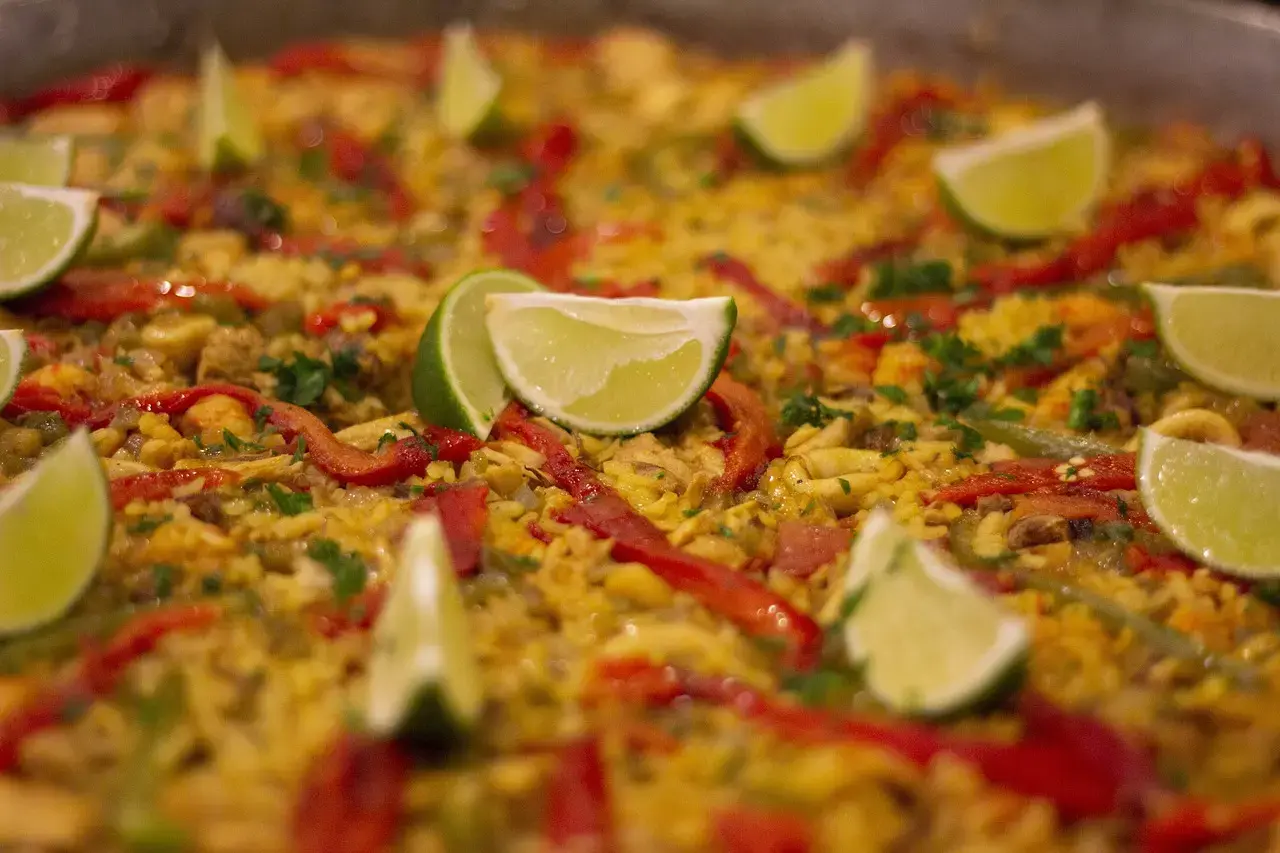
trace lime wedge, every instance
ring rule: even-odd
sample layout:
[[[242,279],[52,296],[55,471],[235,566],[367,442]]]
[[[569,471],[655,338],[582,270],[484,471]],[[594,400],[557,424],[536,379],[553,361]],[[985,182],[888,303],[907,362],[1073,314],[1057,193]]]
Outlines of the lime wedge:
[[[524,293],[542,291],[541,285],[530,277],[511,270],[496,269],[471,273],[456,283],[439,304],[420,339],[414,368],[412,390],[415,404],[425,421],[469,433],[483,439],[487,439],[495,420],[510,399],[510,394],[498,368],[485,326],[485,297],[497,293]]]
[[[0,135],[0,182],[12,182],[48,186],[65,186],[69,180],[74,149],[73,140],[68,136],[24,137],[13,135]]]
[[[1231,574],[1248,578],[1271,578],[1280,576],[1280,527],[1274,523],[1280,504],[1280,456],[1173,438],[1143,429],[1137,467],[1139,489],[1145,508],[1160,528],[1186,555]]]
[[[437,104],[438,120],[447,134],[459,139],[472,139],[483,134],[484,129],[491,124],[497,114],[497,98],[502,86],[501,79],[488,62],[479,48],[472,29],[467,23],[449,26],[444,32],[442,61]]]
[[[0,408],[4,407],[11,398],[20,377],[22,365],[27,351],[25,335],[20,330],[2,330],[0,334]]]
[[[736,125],[740,132],[770,161],[789,166],[803,166],[829,159],[851,144],[866,126],[874,73],[871,48],[864,42],[850,41],[824,62],[791,79],[756,93],[740,106],[736,115]]]
[[[1146,284],[1145,289],[1153,304],[1158,335],[1171,356],[1190,374],[1206,384],[1223,391],[1268,400],[1280,399],[1280,350],[1274,346],[1274,335],[1280,321],[1280,292],[1243,288]]]
[[[984,141],[940,151],[934,158],[933,167],[947,201],[967,222],[981,230],[1010,239],[1035,239],[1077,226],[1101,194],[1109,170],[1110,143],[1100,108],[1090,101],[1074,109]]]
[[[96,222],[98,195],[88,191],[4,183],[0,188],[0,300],[9,299],[28,292],[52,280],[68,267],[92,236]]]
[[[214,42],[203,50],[200,60],[198,131],[198,156],[201,167],[214,172],[233,170],[251,165],[263,156],[264,144],[260,130],[253,116],[237,90],[232,66],[219,46]]]
[[[486,322],[500,371],[518,398],[533,410],[569,428],[597,434],[635,434],[667,424],[695,404],[715,379],[724,361],[736,319],[736,305],[729,296],[681,301],[646,298],[607,299],[548,293],[488,295]]]
[[[852,549],[846,581],[844,636],[849,657],[863,668],[868,687],[888,708],[929,717],[982,708],[999,700],[1019,684],[1024,674],[1030,640],[1024,623],[978,589],[939,552],[912,538],[883,508],[870,513]]]
[[[89,433],[81,428],[41,459],[33,470],[0,491],[0,627],[0,634],[12,634],[39,627],[61,616],[78,600],[106,555],[110,537],[112,511],[107,480]]]
[[[435,516],[418,516],[409,524],[387,600],[374,629],[364,721],[372,733],[383,736],[405,736],[441,747],[455,746],[475,726],[481,712],[484,698],[480,674],[469,637],[467,616],[440,522]]]

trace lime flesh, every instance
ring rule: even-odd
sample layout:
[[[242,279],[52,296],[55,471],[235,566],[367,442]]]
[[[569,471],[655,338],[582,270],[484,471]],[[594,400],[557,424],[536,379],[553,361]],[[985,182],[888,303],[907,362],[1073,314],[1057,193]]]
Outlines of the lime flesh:
[[[9,182],[48,186],[65,186],[69,179],[74,147],[71,137],[65,136],[39,137],[23,137],[0,134],[0,182]]]
[[[487,438],[495,420],[510,399],[510,394],[498,368],[485,325],[485,299],[489,294],[538,292],[542,289],[538,282],[518,272],[500,269],[477,272],[467,276],[453,286],[434,312],[420,340],[414,368],[412,389],[415,405],[427,422],[466,432],[483,439]]]
[[[12,396],[20,377],[22,365],[27,351],[25,335],[19,330],[2,330],[0,334],[0,407],[6,405]]]
[[[978,143],[946,149],[934,156],[933,167],[948,203],[970,224],[985,232],[1012,239],[1036,239],[1079,226],[1102,192],[1110,164],[1110,144],[1100,108],[1091,102],[1075,109]]]
[[[1138,483],[1143,502],[1152,519],[1183,552],[1197,560],[1231,574],[1247,578],[1264,579],[1280,576],[1280,527],[1274,522],[1280,510],[1280,456],[1167,437],[1149,430],[1143,430],[1138,461]]]
[[[437,108],[438,120],[447,134],[459,139],[472,139],[481,133],[495,114],[498,95],[501,89],[501,79],[488,62],[481,51],[470,26],[463,24],[449,27],[445,32]]]
[[[999,699],[1022,679],[1030,642],[1023,622],[975,587],[961,571],[946,563],[944,556],[915,540],[882,509],[869,515],[852,550],[847,577],[844,634],[848,653],[854,662],[863,665],[867,686],[887,707],[906,713],[932,717],[981,707]]]
[[[434,516],[417,517],[407,529],[388,599],[374,629],[374,652],[369,665],[369,688],[364,721],[374,734],[404,736],[442,746],[455,746],[477,722],[483,703],[482,683],[468,631],[467,616],[439,520]]]
[[[728,296],[682,301],[642,298],[606,299],[545,293],[488,296],[486,321],[500,371],[518,398],[536,411],[569,428],[600,434],[630,434],[651,430],[675,419],[699,400],[722,367],[736,318],[736,305]]]
[[[794,166],[816,163],[830,158],[848,146],[864,129],[867,118],[873,72],[872,54],[868,45],[855,41],[847,44],[827,61],[797,76],[758,93],[742,104],[737,113],[737,127],[765,157],[780,164]]]
[[[236,169],[251,165],[263,156],[264,142],[254,117],[238,91],[232,67],[217,43],[205,47],[200,60],[198,151],[201,168],[215,172]]]
[[[60,446],[49,452],[33,470],[0,493],[0,628],[1,634],[12,634],[36,628],[61,616],[79,599],[105,557],[109,542],[112,513],[108,484],[88,431],[78,429]]]
[[[1223,391],[1268,400],[1280,399],[1280,350],[1274,344],[1275,329],[1280,328],[1280,292],[1241,288],[1147,284],[1145,288],[1155,308],[1157,332],[1170,355],[1189,373],[1206,384]]]
[[[96,221],[98,195],[88,191],[17,184],[0,184],[0,300],[11,298],[28,292],[50,281],[68,267],[92,235]]]

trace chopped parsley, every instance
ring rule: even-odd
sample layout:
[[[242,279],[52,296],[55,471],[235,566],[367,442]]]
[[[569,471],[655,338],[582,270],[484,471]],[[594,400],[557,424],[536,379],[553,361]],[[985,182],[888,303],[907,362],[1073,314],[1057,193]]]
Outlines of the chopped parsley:
[[[693,508],[684,510],[682,514],[686,518],[691,518],[702,512],[701,508]]]
[[[1029,404],[1035,404],[1039,398],[1039,390],[1033,387],[1024,387],[1013,390],[1011,394],[1014,398]]]
[[[335,540],[321,538],[310,541],[307,551],[308,557],[323,566],[331,574],[334,595],[340,602],[344,602],[363,591],[367,578],[368,570],[362,558],[354,552],[344,552]]]
[[[172,514],[165,514],[161,516],[144,516],[138,521],[132,524],[127,527],[127,532],[131,534],[143,534],[152,532],[164,524],[173,520]]]
[[[379,438],[376,448],[376,452],[381,452],[386,445],[395,443],[397,441],[397,437],[395,433],[391,431],[385,431]]]
[[[943,417],[937,419],[936,423],[960,435],[956,443],[955,454],[957,458],[971,458],[974,452],[983,448],[985,444],[983,436],[975,429],[951,417]]]
[[[986,366],[982,363],[981,352],[954,332],[931,334],[920,342],[923,352],[940,363],[940,370],[927,370],[924,375],[924,391],[931,407],[942,414],[957,415],[978,400],[982,376],[986,371]]]
[[[882,385],[875,386],[874,390],[886,399],[893,403],[900,405],[906,403],[908,398],[907,392],[899,386],[895,385]]]
[[[1127,340],[1125,346],[1127,352],[1132,355],[1143,358],[1154,358],[1158,356],[1159,352],[1159,345],[1157,341],[1153,340]]]
[[[134,358],[126,354],[118,354],[113,359],[114,364],[125,367],[132,367],[134,363]]]
[[[164,563],[158,563],[151,566],[152,590],[156,598],[163,600],[171,597],[174,590],[174,577],[177,570],[172,564]]]
[[[219,573],[215,572],[206,575],[201,578],[201,589],[206,594],[215,595],[221,592],[223,588],[223,578]]]
[[[932,260],[914,264],[881,263],[875,267],[875,277],[867,297],[873,300],[921,295],[931,293],[949,293],[952,288],[952,269],[950,263],[940,260]]]
[[[267,422],[274,412],[272,407],[268,405],[261,405],[254,411],[253,416],[256,429],[260,434],[266,428]]]
[[[500,163],[492,168],[487,178],[487,186],[495,189],[505,196],[515,195],[525,188],[535,175],[535,169],[531,164],[512,161]]]
[[[1028,338],[1010,349],[997,359],[997,363],[1003,366],[1048,366],[1054,363],[1063,344],[1064,325],[1053,325],[1040,327]]]
[[[319,147],[311,147],[303,150],[299,155],[297,172],[299,177],[306,181],[316,182],[325,179],[328,174],[328,164],[325,152]]]
[[[1127,544],[1133,541],[1135,534],[1133,525],[1126,522],[1112,521],[1094,525],[1093,538],[1098,541],[1111,542],[1121,544]]]
[[[259,370],[273,374],[277,381],[276,396],[286,402],[305,407],[315,404],[321,397],[333,376],[333,367],[323,360],[311,358],[300,352],[295,351],[291,360],[286,362],[269,356],[262,356],[259,361]]]
[[[783,406],[781,416],[783,424],[790,427],[797,427],[808,425],[823,427],[840,417],[852,417],[850,412],[825,405],[814,395],[808,395],[796,390]]]
[[[297,463],[303,461],[306,453],[306,436],[302,436],[298,438],[292,457],[292,462]]]
[[[313,503],[312,496],[305,492],[292,492],[287,490],[275,483],[267,483],[266,490],[281,513],[288,516],[298,515],[313,509]]]
[[[874,331],[880,328],[878,323],[864,316],[846,313],[840,315],[830,327],[832,336],[839,338],[846,338],[855,335]]]
[[[884,422],[884,426],[889,427],[894,431],[896,437],[901,440],[906,440],[913,441],[918,439],[918,431],[917,426],[914,422],[906,421],[889,420]]]
[[[838,481],[844,494],[848,496],[851,492],[851,485],[846,479],[842,478],[838,478]]]
[[[722,537],[727,538],[734,538],[734,533],[732,529],[724,525],[719,525],[718,531]]]
[[[845,297],[845,289],[839,284],[830,283],[811,288],[806,291],[805,297],[807,301],[818,303],[833,303],[843,301]]]
[[[242,452],[240,451],[255,452],[260,451],[264,449],[262,445],[254,442],[241,439],[228,429],[224,427],[222,435],[225,446],[234,452]]]
[[[1073,396],[1067,420],[1067,426],[1071,429],[1083,432],[1101,430],[1114,430],[1120,427],[1118,415],[1112,411],[1098,412],[1099,400],[1097,390],[1090,388],[1078,390]]]

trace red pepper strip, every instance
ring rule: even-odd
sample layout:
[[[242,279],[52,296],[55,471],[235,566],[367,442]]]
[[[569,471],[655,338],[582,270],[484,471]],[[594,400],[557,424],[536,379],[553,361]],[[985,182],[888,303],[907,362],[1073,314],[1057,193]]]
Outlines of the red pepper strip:
[[[1191,853],[1250,832],[1263,829],[1280,820],[1280,799],[1273,795],[1259,797],[1242,802],[1217,804],[1190,797],[1181,798],[1175,805],[1158,816],[1148,818],[1138,831],[1139,849],[1144,853]]]
[[[921,767],[946,753],[976,768],[989,782],[1027,796],[1049,799],[1067,818],[1106,816],[1137,805],[1140,798],[1156,788],[1156,777],[1149,757],[1101,722],[1057,709],[1034,694],[1023,694],[1017,707],[1025,723],[1025,735],[1015,742],[956,736],[923,724],[875,719],[782,703],[731,678],[705,676],[636,659],[601,660],[583,698],[589,701],[641,702],[651,706],[667,706],[683,697],[714,703],[766,727],[785,739],[801,743],[873,743]]]
[[[382,194],[389,215],[393,220],[402,221],[413,215],[417,206],[412,194],[403,183],[390,160],[353,134],[331,124],[323,127],[318,135],[312,127],[305,131],[305,142],[314,145],[317,137],[326,150],[329,169],[333,176],[346,182],[370,187]]]
[[[708,609],[727,618],[751,635],[777,637],[787,641],[792,665],[803,670],[815,664],[822,640],[821,630],[812,619],[757,582],[730,567],[686,553],[669,544],[661,530],[630,507],[612,488],[600,481],[593,469],[575,461],[552,432],[528,420],[522,408],[514,403],[506,409],[496,424],[498,436],[519,441],[545,457],[544,469],[559,485],[579,502],[561,515],[564,522],[584,526],[601,538],[613,538],[612,554],[615,559],[642,563],[677,590],[689,593]]]
[[[20,122],[37,112],[57,106],[97,103],[123,103],[131,100],[140,88],[154,76],[154,71],[139,66],[119,64],[78,78],[71,79],[24,97],[0,103],[0,124]]]
[[[305,333],[319,338],[341,325],[342,318],[350,316],[373,315],[373,321],[367,330],[371,332],[377,332],[398,321],[398,315],[392,307],[380,303],[368,302],[344,302],[335,304],[306,316],[303,326]]]
[[[455,573],[461,577],[469,576],[479,568],[480,559],[488,513],[487,502],[488,488],[483,482],[457,485],[417,499],[411,504],[411,511],[423,513],[434,512],[439,518],[447,540]]]
[[[379,853],[392,848],[402,818],[405,792],[409,780],[410,761],[402,748],[394,742],[344,730],[308,770],[302,781],[293,816],[293,840],[297,853]]]
[[[157,501],[169,498],[180,487],[197,486],[200,491],[210,491],[238,482],[241,478],[237,472],[218,468],[184,468],[142,473],[113,480],[110,485],[113,507],[119,511],[135,500],[146,501]]]
[[[0,719],[0,772],[9,772],[17,766],[21,747],[27,738],[64,722],[68,714],[92,699],[111,693],[128,665],[152,651],[165,636],[174,632],[201,630],[220,618],[221,607],[206,603],[170,607],[137,615],[124,625],[99,649],[91,648],[83,654],[73,675],[47,684],[26,701]]]
[[[424,472],[428,464],[436,459],[457,463],[466,460],[472,452],[483,447],[483,443],[471,436],[442,427],[428,426],[416,437],[401,439],[380,453],[368,453],[339,440],[319,418],[305,409],[282,401],[274,400],[242,386],[214,383],[189,388],[158,392],[113,404],[93,414],[89,421],[93,428],[109,425],[121,410],[132,408],[140,411],[180,415],[201,399],[216,395],[226,395],[241,402],[251,412],[265,406],[271,409],[265,423],[272,425],[288,440],[295,437],[304,438],[309,462],[335,479],[348,484],[370,486],[388,485]]]
[[[57,343],[45,335],[34,332],[25,332],[24,336],[29,353],[33,356],[39,358],[54,358],[58,353],[58,347]]]
[[[828,564],[847,551],[852,540],[852,532],[846,528],[810,524],[794,521],[779,522],[776,552],[772,564],[772,569],[802,578],[808,577],[823,566]]]
[[[859,312],[868,319],[879,324],[886,329],[905,328],[911,315],[917,315],[927,323],[932,330],[946,330],[955,326],[963,309],[948,293],[921,296],[892,298],[863,302]],[[971,303],[963,308],[973,307]]]
[[[706,393],[706,398],[711,404],[722,429],[729,434],[724,462],[724,471],[712,485],[713,491],[724,493],[753,489],[769,460],[779,455],[781,450],[770,416],[759,396],[753,389],[739,382],[726,373],[721,373]]]
[[[53,389],[37,382],[28,376],[19,381],[9,402],[3,409],[4,416],[12,420],[24,414],[35,412],[56,412],[68,426],[77,426],[89,420],[93,414],[91,406],[77,399],[71,399],[63,396]]]
[[[1109,268],[1121,247],[1135,242],[1177,234],[1193,229],[1198,224],[1197,201],[1206,196],[1237,197],[1258,186],[1274,187],[1278,183],[1267,155],[1258,140],[1246,139],[1239,144],[1231,157],[1207,166],[1194,176],[1168,189],[1138,192],[1128,200],[1101,212],[1096,226],[1091,232],[1071,242],[1061,254],[1047,261],[1035,264],[989,264],[970,271],[970,279],[993,293],[1004,293],[1028,287],[1047,286],[1081,279]]]
[[[1070,520],[1116,521],[1121,518],[1119,504],[1116,498],[1103,492],[1094,492],[1087,494],[1034,493],[1015,496],[1011,516],[1015,519],[1031,515],[1049,514]]]
[[[214,198],[217,187],[213,180],[201,180],[165,187],[157,191],[137,209],[136,218],[145,221],[159,221],[181,230],[207,226],[211,223]],[[126,217],[132,204],[128,202],[120,202],[115,206],[124,208]]]
[[[355,263],[366,272],[378,274],[385,273],[405,273],[424,278],[431,277],[432,269],[428,263],[414,257],[403,248],[393,246],[380,248],[369,247],[348,238],[335,237],[331,238],[319,235],[297,236],[287,236],[276,233],[268,233],[261,239],[260,250],[292,257],[303,257],[321,255],[331,260]]]
[[[919,243],[920,232],[910,236],[883,240],[868,245],[856,247],[841,257],[821,263],[815,269],[814,278],[819,284],[834,283],[850,289],[858,284],[862,273],[869,265],[894,259],[914,250]]]
[[[572,125],[563,121],[544,124],[520,144],[520,152],[523,159],[537,169],[540,177],[551,179],[558,177],[569,165],[580,149],[579,131]]]
[[[930,110],[954,108],[958,102],[956,94],[928,84],[923,84],[894,98],[872,117],[864,141],[854,152],[850,161],[847,174],[849,182],[854,186],[862,186],[874,177],[896,147],[907,139],[926,135],[925,116]]]
[[[786,297],[779,294],[760,281],[746,263],[723,253],[715,253],[703,259],[702,264],[710,270],[717,279],[737,287],[756,299],[769,316],[780,326],[802,328],[814,334],[827,334],[830,330],[824,323],[815,317],[803,306]]]
[[[592,735],[564,744],[558,751],[558,764],[549,783],[544,815],[543,835],[548,853],[608,853],[617,850],[607,775],[598,740]]]
[[[1201,567],[1192,559],[1180,553],[1174,552],[1154,554],[1137,545],[1130,545],[1125,552],[1126,561],[1131,571],[1135,573],[1146,571],[1161,573],[1192,574]],[[1239,585],[1244,585],[1244,581],[1234,580]]]
[[[802,818],[789,812],[735,807],[719,811],[712,819],[712,832],[721,853],[807,853],[811,848],[812,839],[809,824]]]
[[[980,498],[991,495],[1015,495],[1038,491],[1057,494],[1070,494],[1086,488],[1099,491],[1120,490],[1132,490],[1136,488],[1134,455],[1126,453],[1092,457],[1075,467],[1079,470],[1090,469],[1095,474],[1068,482],[1063,481],[1054,468],[1064,463],[1054,460],[1037,460],[1029,459],[996,465],[991,472],[974,475],[939,490],[929,502],[950,502],[965,506],[974,505]]]
[[[1248,415],[1240,425],[1240,431],[1244,449],[1280,455],[1280,412],[1264,410]]]
[[[535,521],[530,521],[526,527],[531,537],[545,544],[549,544],[553,539],[552,535],[539,524]]]
[[[277,77],[288,78],[314,72],[326,73],[344,76],[354,76],[366,73],[348,54],[345,48],[338,44],[327,42],[318,42],[293,45],[285,48],[272,57],[268,66]]]
[[[655,278],[630,284],[623,284],[619,282],[610,280],[588,285],[576,282],[561,291],[573,294],[611,299],[642,297],[656,297],[660,291],[659,283]]]
[[[59,317],[74,323],[98,321],[108,323],[128,313],[151,313],[161,309],[191,310],[193,296],[228,296],[246,310],[259,311],[269,306],[270,302],[247,287],[227,282],[173,282],[161,279],[143,279],[119,273],[102,273],[79,271],[68,275],[33,296],[20,300],[16,306],[21,313],[37,316]]]
[[[321,635],[330,638],[353,632],[362,632],[371,629],[378,618],[386,599],[387,587],[382,584],[370,586],[339,608],[325,604],[312,611],[313,628]]]
[[[726,182],[749,165],[751,158],[749,154],[739,142],[735,133],[729,129],[716,136],[714,149],[715,155],[715,165],[713,170],[716,178],[721,183]]]

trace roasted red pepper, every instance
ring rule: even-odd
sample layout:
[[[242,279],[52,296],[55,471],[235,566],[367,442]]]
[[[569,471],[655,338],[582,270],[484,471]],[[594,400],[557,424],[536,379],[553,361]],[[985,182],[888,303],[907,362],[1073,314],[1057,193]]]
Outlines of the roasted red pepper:
[[[658,281],[654,279],[650,279],[630,284],[624,284],[612,280],[588,284],[576,281],[562,290],[576,295],[590,296],[609,299],[641,297],[651,298],[659,295],[660,289]]]
[[[365,246],[349,238],[329,237],[321,235],[292,236],[270,233],[263,236],[260,247],[262,251],[277,253],[289,257],[302,257],[321,256],[333,262],[354,263],[367,273],[405,273],[423,278],[431,277],[432,269],[428,263],[414,257],[405,249],[393,246],[376,248]]]
[[[819,284],[834,283],[850,289],[859,283],[862,273],[868,266],[902,256],[914,250],[918,244],[919,233],[910,236],[883,240],[868,245],[856,247],[841,257],[819,264],[814,273],[814,278]]]
[[[1125,552],[1126,561],[1130,570],[1135,573],[1146,571],[1161,573],[1173,573],[1189,575],[1199,569],[1200,565],[1190,558],[1178,552],[1153,553],[1137,545],[1130,545]],[[1244,586],[1246,581],[1236,580],[1237,585]]]
[[[308,125],[300,135],[301,146],[309,148],[322,147],[326,154],[330,173],[339,180],[373,189],[381,195],[390,218],[396,221],[404,221],[416,212],[417,204],[412,194],[402,181],[394,165],[388,157],[352,133],[330,123]]]
[[[135,500],[148,501],[157,501],[169,498],[180,488],[195,488],[201,491],[215,490],[225,485],[236,483],[242,478],[238,473],[230,470],[217,468],[183,468],[142,473],[113,480],[110,485],[111,495],[114,508],[120,510]]]
[[[414,501],[411,507],[414,512],[434,512],[439,518],[447,540],[455,572],[460,576],[468,576],[478,570],[488,515],[487,503],[488,487],[483,483],[465,483],[438,490],[433,494],[425,495]]]
[[[663,667],[639,659],[600,661],[584,696],[588,701],[623,701],[664,707],[682,697],[714,703],[772,730],[781,737],[801,743],[846,742],[874,744],[922,767],[944,753],[974,767],[991,783],[1027,796],[1047,798],[1068,818],[1099,817],[1135,809],[1159,785],[1149,755],[1103,724],[1091,718],[1062,711],[1034,694],[1023,694],[1017,708],[1026,728],[1021,739],[1015,742],[956,736],[923,724],[870,718],[782,703],[731,678],[703,676],[671,667]]]
[[[141,87],[155,75],[152,70],[136,65],[118,64],[81,77],[70,79],[27,96],[0,103],[0,124],[20,122],[37,112],[57,106],[97,103],[121,103],[131,101]]]
[[[399,829],[410,768],[408,756],[397,743],[344,730],[315,761],[302,780],[293,816],[293,840],[297,853],[380,853],[391,849]]]
[[[848,551],[852,538],[852,532],[845,528],[823,525],[814,525],[796,521],[783,521],[778,524],[776,551],[771,568],[801,578],[807,577]]]
[[[871,119],[863,141],[852,153],[847,172],[848,179],[853,186],[862,186],[875,177],[894,149],[906,139],[924,136],[927,131],[927,116],[934,110],[955,108],[959,102],[957,94],[926,82],[896,96],[875,112]]]
[[[37,332],[24,332],[24,338],[30,355],[38,359],[53,359],[57,356],[59,349],[58,344],[50,338]]]
[[[377,332],[399,321],[398,315],[391,306],[375,302],[344,302],[335,304],[306,316],[303,326],[305,332],[311,336],[320,337],[340,326],[343,318],[350,316],[354,317],[372,315],[373,320],[367,331]]]
[[[108,323],[128,313],[152,313],[163,309],[176,310],[191,310],[199,304],[192,301],[196,297],[228,297],[242,308],[251,311],[259,311],[269,306],[271,302],[245,286],[226,282],[192,281],[188,282],[140,278],[116,272],[75,271],[34,295],[18,301],[14,306],[22,313],[34,316],[59,317],[73,323],[98,322]]]
[[[712,819],[712,832],[721,853],[808,853],[812,843],[812,832],[806,820],[798,815],[783,811],[741,807],[720,810]]]
[[[1180,798],[1173,806],[1146,820],[1139,830],[1138,849],[1144,853],[1193,853],[1209,846],[1229,841],[1243,834],[1264,829],[1280,820],[1280,798],[1272,795],[1235,803],[1213,803],[1196,798]]]
[[[442,427],[428,426],[417,436],[399,440],[380,453],[370,453],[340,441],[319,418],[305,409],[282,401],[274,400],[242,386],[219,383],[159,392],[119,402],[94,413],[87,421],[94,428],[109,425],[121,410],[130,409],[179,416],[201,399],[223,394],[239,401],[251,412],[265,407],[271,410],[265,422],[275,427],[286,439],[304,439],[308,461],[335,479],[348,484],[370,486],[388,485],[424,472],[429,462],[439,459],[457,463],[465,460],[484,444],[474,437]]]
[[[990,472],[975,475],[939,490],[929,502],[950,502],[965,506],[974,505],[980,498],[992,495],[1016,495],[1037,492],[1060,494],[1071,494],[1086,489],[1102,492],[1113,490],[1132,490],[1136,488],[1134,454],[1123,453],[1089,458],[1079,465],[1073,466],[1079,472],[1088,470],[1093,472],[1068,481],[1056,468],[1069,464],[1056,460],[1025,459],[993,465]]]
[[[315,42],[292,45],[278,52],[269,62],[269,67],[277,77],[290,78],[310,73],[328,74],[338,76],[365,76],[416,83],[425,83],[434,79],[438,62],[438,39],[424,39],[414,41],[411,61],[405,63],[377,60],[353,51],[345,45],[332,42]]]
[[[753,489],[769,460],[779,455],[781,449],[768,412],[757,393],[725,373],[721,373],[706,394],[706,399],[711,403],[722,429],[729,434],[724,456],[724,471],[712,484],[713,490],[726,493]]]
[[[577,129],[572,125],[561,121],[548,123],[536,129],[520,146],[522,158],[538,170],[538,174],[544,178],[553,179],[559,176],[568,166],[579,151],[580,141]]]
[[[200,630],[210,625],[221,616],[222,610],[216,604],[206,603],[170,607],[141,614],[131,619],[100,647],[90,646],[82,656],[72,675],[52,682],[37,691],[33,696],[0,719],[0,772],[9,772],[17,765],[22,744],[31,736],[67,721],[68,717],[87,702],[113,692],[126,668],[134,661],[152,651],[162,639],[172,633]]]
[[[730,567],[686,553],[669,544],[661,530],[635,510],[586,465],[576,462],[552,432],[528,420],[522,408],[512,403],[500,418],[495,428],[499,436],[522,442],[545,457],[544,470],[578,502],[562,514],[561,521],[584,526],[600,537],[614,539],[612,554],[616,560],[640,562],[677,590],[687,592],[710,610],[728,618],[749,634],[781,638],[787,643],[791,664],[797,668],[810,668],[816,661],[822,640],[821,630],[812,619],[757,582]]]
[[[607,774],[598,741],[594,736],[586,736],[563,745],[558,751],[558,762],[548,786],[543,823],[543,832],[547,853],[611,853],[617,849]]]
[[[860,314],[887,329],[907,330],[913,318],[918,318],[927,324],[928,330],[937,331],[947,330],[955,326],[963,309],[974,305],[959,306],[950,294],[932,294],[920,296],[891,298],[863,302],[860,308]]]
[[[1135,525],[1145,526],[1149,521],[1143,508],[1133,503],[1123,502],[1115,496],[1102,491],[1086,489],[1068,493],[1036,492],[1014,496],[1012,518],[1016,519],[1031,515],[1051,515],[1071,520],[1090,520],[1099,522],[1126,521]]]
[[[338,606],[323,604],[311,611],[312,622],[316,631],[323,636],[331,638],[352,632],[362,632],[371,629],[380,614],[386,598],[387,588],[383,583],[368,587],[352,599]]]
[[[1244,449],[1280,455],[1280,412],[1267,410],[1263,410],[1248,415],[1239,426]]]
[[[746,263],[724,253],[715,253],[703,259],[702,263],[719,280],[735,286],[754,298],[778,326],[807,329],[811,333],[821,335],[829,333],[830,329],[803,306],[778,293],[760,281]]]
[[[1200,199],[1209,196],[1235,198],[1253,188],[1277,186],[1277,179],[1266,152],[1257,140],[1247,138],[1237,146],[1231,157],[1208,165],[1193,177],[1166,189],[1142,192],[1101,212],[1096,225],[1089,233],[1072,241],[1062,253],[1046,261],[1032,264],[1003,263],[981,266],[970,271],[970,279],[993,293],[1004,293],[1028,287],[1041,287],[1079,280],[1109,268],[1121,247],[1135,242],[1179,234],[1195,228],[1198,223],[1197,206]]]
[[[68,426],[77,426],[90,420],[93,415],[93,408],[82,400],[65,397],[52,388],[34,381],[29,375],[19,381],[9,402],[3,409],[4,416],[11,419],[33,412],[53,412],[58,414]]]

